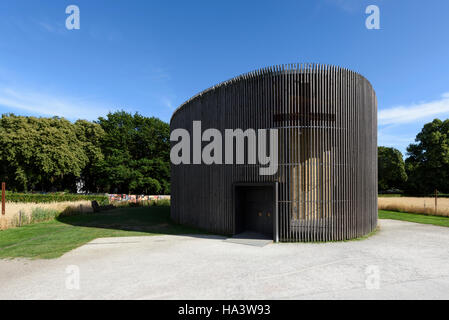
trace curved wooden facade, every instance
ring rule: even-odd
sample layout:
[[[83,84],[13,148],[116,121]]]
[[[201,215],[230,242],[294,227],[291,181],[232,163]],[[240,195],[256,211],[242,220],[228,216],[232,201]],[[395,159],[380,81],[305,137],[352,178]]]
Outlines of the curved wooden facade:
[[[239,76],[208,89],[187,101],[174,112],[170,123],[171,129],[183,128],[192,133],[192,121],[201,120],[202,129],[215,128],[223,132],[227,129],[278,129],[279,139],[279,168],[276,174],[271,176],[259,176],[259,165],[226,165],[184,164],[171,166],[171,217],[177,222],[224,234],[233,234],[237,233],[236,185],[271,184],[275,189],[273,214],[275,240],[286,241],[325,241],[351,239],[367,234],[377,227],[377,101],[375,93],[369,81],[356,72],[334,66],[310,64],[291,64],[265,68]]]

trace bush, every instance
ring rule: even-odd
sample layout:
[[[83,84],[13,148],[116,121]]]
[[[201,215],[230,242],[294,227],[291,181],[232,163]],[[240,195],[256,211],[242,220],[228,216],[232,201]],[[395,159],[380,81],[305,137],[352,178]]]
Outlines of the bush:
[[[170,206],[170,200],[168,199],[160,199],[162,200],[155,201],[155,205],[158,206]]]
[[[136,203],[128,201],[116,201],[112,203],[114,206],[119,207],[134,207],[155,206],[170,206],[170,200],[168,199],[163,199],[159,200],[147,200],[137,201]]]
[[[22,211],[14,215],[14,216],[9,222],[9,227],[18,227],[33,223],[47,221],[57,218],[61,213],[57,210],[53,209],[35,208],[32,211],[31,215],[27,215],[26,213]]]
[[[6,192],[6,201],[9,202],[34,203],[49,203],[54,202],[77,201],[83,200],[92,201],[97,201],[101,205],[105,205],[109,203],[109,198],[105,195],[89,195],[77,194],[55,193],[40,194],[26,193],[20,193]]]
[[[13,227],[17,227],[25,225],[30,223],[29,218],[29,217],[26,213],[21,210],[18,214],[15,214],[11,220],[9,222],[9,226]]]
[[[56,218],[59,214],[58,210],[50,209],[35,208],[32,212],[31,217],[31,223],[33,223],[51,220]]]

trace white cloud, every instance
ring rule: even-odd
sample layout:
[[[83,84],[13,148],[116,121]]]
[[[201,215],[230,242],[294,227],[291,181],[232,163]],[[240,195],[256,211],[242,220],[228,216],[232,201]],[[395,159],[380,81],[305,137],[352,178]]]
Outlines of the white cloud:
[[[161,68],[155,68],[151,73],[149,77],[151,80],[155,81],[159,81],[163,82],[166,81],[171,80],[171,77],[169,73],[163,69]]]
[[[428,102],[425,102],[403,106],[399,106],[381,110],[379,111],[378,116],[379,125],[398,124],[412,123],[419,121],[427,120],[429,121],[436,117],[444,115],[449,116],[449,92],[443,94],[440,99]]]
[[[55,28],[51,25],[45,22],[38,22],[39,25],[47,31],[50,32],[55,32]]]
[[[172,110],[174,109],[173,103],[172,103],[171,99],[170,99],[166,97],[162,97],[161,100],[162,104],[169,109]]]
[[[359,3],[358,0],[328,0],[328,2],[336,6],[344,11],[349,13],[353,13],[359,9],[362,4]]]
[[[67,30],[63,24],[61,23],[49,23],[45,21],[39,21],[35,20],[34,22],[43,30],[44,30],[50,33],[57,34],[64,34]]]
[[[99,117],[98,116],[107,114],[109,109],[94,101],[86,101],[85,99],[73,98],[65,96],[57,96],[44,93],[40,93],[26,89],[0,88],[0,105],[11,108],[23,110],[41,115],[52,116],[58,116],[70,119],[82,119],[93,120]]]
[[[378,145],[380,146],[393,147],[399,149],[405,156],[406,152],[406,149],[409,144],[414,142],[415,137],[413,133],[406,132],[406,133],[397,132],[389,130],[390,128],[384,129],[378,129]]]

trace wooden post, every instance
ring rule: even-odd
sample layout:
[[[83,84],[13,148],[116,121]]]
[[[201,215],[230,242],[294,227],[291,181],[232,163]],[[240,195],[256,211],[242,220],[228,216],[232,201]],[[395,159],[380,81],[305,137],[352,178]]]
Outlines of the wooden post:
[[[437,200],[438,192],[436,188],[435,191],[435,210],[434,214],[437,215]]]
[[[0,230],[2,230],[6,229],[6,218],[5,213],[6,215],[5,209],[6,197],[5,192],[6,194],[6,187],[5,182],[2,182],[2,199],[1,197],[2,205],[2,212],[0,220]]]
[[[1,199],[2,203],[2,214],[4,217],[5,213],[5,209],[6,195],[5,196],[6,190],[6,186],[5,182],[2,182],[2,201]]]

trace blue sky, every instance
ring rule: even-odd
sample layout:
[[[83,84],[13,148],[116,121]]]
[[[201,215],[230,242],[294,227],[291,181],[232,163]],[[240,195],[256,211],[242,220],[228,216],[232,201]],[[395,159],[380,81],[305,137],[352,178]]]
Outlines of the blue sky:
[[[379,145],[393,146],[404,152],[424,124],[436,117],[444,119],[449,117],[449,1],[374,0],[234,1],[210,1],[64,0],[0,0],[0,113],[12,112],[16,114],[44,116],[57,115],[73,120],[80,118],[92,120],[109,112],[120,109],[158,117],[167,122],[177,106],[198,92],[227,79],[258,68],[277,64],[297,62],[313,62],[340,65],[359,72],[370,80],[377,94],[379,106]],[[380,9],[380,30],[368,30],[365,26],[365,7],[375,3]],[[72,4],[80,6],[81,30],[67,30],[65,8]]]

